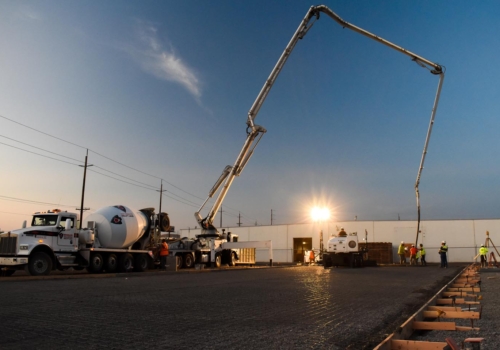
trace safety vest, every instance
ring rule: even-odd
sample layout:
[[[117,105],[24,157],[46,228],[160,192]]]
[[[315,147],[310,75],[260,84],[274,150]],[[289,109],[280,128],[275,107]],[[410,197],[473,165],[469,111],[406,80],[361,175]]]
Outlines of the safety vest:
[[[424,248],[422,248],[424,247],[420,248],[420,255],[422,256],[426,255],[426,252]]]
[[[413,257],[414,256],[417,254],[417,248],[413,247],[411,248],[410,249],[410,253]]]
[[[480,255],[487,255],[488,251],[489,250],[485,247],[482,247],[479,249]]]
[[[442,245],[440,248],[440,253],[447,253],[448,249],[447,245]]]
[[[405,248],[403,244],[401,244],[398,249],[398,254],[400,255],[404,255],[405,253]]]
[[[169,255],[169,251],[168,244],[165,242],[163,242],[161,248],[160,256],[167,256]]]

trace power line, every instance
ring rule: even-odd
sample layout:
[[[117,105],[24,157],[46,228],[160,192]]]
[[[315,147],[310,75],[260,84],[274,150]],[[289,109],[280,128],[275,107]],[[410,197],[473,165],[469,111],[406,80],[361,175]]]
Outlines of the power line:
[[[12,138],[1,135],[0,136],[8,139],[28,146],[37,149],[66,158],[79,162],[83,162],[77,159],[73,158],[57,153],[50,151],[47,150],[40,147],[34,146],[30,144],[19,141]],[[124,176],[119,174],[95,165],[95,167],[116,175],[127,179],[153,188],[156,189],[156,187]],[[41,156],[48,157],[43,155],[37,153],[31,152],[21,148],[18,148],[14,146],[6,144],[0,142],[2,144],[12,147]],[[53,159],[55,158],[47,157]]]
[[[89,169],[87,170],[109,178],[125,183],[138,187],[152,191],[155,191],[155,189],[143,186],[133,183],[123,180],[116,178],[112,176],[101,173],[94,170]]]
[[[102,170],[106,171],[110,173],[124,178],[128,180],[136,182],[149,187],[152,189],[156,190],[157,188],[157,187],[135,180],[119,174],[103,168],[99,166],[95,165],[93,166],[96,168],[98,168]],[[103,175],[105,174],[100,174]]]
[[[178,199],[172,197],[165,194],[161,194],[166,197],[174,200],[181,203],[189,206],[197,208],[196,207],[198,206],[188,203],[184,202]]]
[[[40,201],[36,201],[19,198],[6,196],[0,195],[0,199],[13,201],[30,203],[37,204],[45,204],[58,206],[63,207],[75,207],[78,205],[69,205],[57,203],[44,202]]]
[[[77,166],[79,165],[66,161],[51,157],[34,152],[20,148],[15,146],[0,142],[0,144],[6,145],[6,146],[21,150],[25,152],[31,153],[36,155],[51,159],[61,162]]]
[[[104,158],[123,166],[130,169],[149,176],[165,181],[166,183],[179,190],[196,198],[203,200],[203,199],[192,194],[184,190],[162,178],[142,171],[122,163],[115,160],[111,158],[97,152],[87,147],[82,146],[55,136],[36,129],[27,125],[21,123],[6,117],[0,114],[0,118],[2,118],[37,132],[64,142],[84,149],[87,149],[93,153]]]
[[[0,115],[0,117],[10,121],[17,124],[25,127],[32,130],[43,134],[48,136],[73,145],[78,147],[86,149],[87,148],[79,145],[63,139],[49,134],[36,129],[21,123],[13,120],[2,115]]]
[[[39,130],[1,115],[0,118],[1,118],[22,126],[34,131],[80,148],[86,149],[95,154],[120,165],[135,171],[154,178],[162,180],[166,183],[184,193],[201,200],[205,199],[188,192],[164,179],[155,175],[150,174],[132,167],[106,156],[91,149],[63,139]],[[20,148],[0,142],[1,144],[44,157],[62,162],[73,165],[78,165],[69,162],[43,155]],[[1,136],[12,140],[41,150],[50,153],[82,163],[81,161],[69,157],[45,150],[41,148],[34,146],[3,136]],[[150,190],[156,187],[126,177],[100,167],[99,168],[101,169],[135,182],[148,186],[151,188],[142,187]],[[125,181],[100,173],[93,171],[101,175],[126,183],[140,187],[141,186]],[[195,203],[171,192],[174,195],[189,202]],[[240,213],[239,210],[226,206],[225,207]],[[254,219],[247,217],[250,220],[254,220]],[[180,201],[174,198],[169,197],[175,200]],[[243,213],[242,216],[246,217]],[[191,204],[183,203],[189,205]]]
[[[11,138],[3,135],[0,135],[0,137],[2,137],[10,140],[16,142],[23,144],[36,149],[63,157],[69,159],[79,162],[83,162],[82,161],[74,158],[69,157],[53,152],[43,149],[39,147],[28,144]]]

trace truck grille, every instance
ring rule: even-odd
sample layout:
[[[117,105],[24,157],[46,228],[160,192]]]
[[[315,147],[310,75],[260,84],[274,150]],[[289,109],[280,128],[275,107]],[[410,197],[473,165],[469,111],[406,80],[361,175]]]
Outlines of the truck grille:
[[[17,237],[0,237],[0,254],[16,254],[17,242]]]

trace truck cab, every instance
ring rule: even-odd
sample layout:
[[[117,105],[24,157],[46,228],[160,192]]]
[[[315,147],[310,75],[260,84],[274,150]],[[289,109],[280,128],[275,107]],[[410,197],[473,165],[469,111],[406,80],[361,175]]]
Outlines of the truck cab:
[[[77,215],[66,211],[62,211],[58,209],[53,209],[46,212],[37,212],[33,214],[30,227],[26,227],[26,223],[23,224],[23,228],[0,234],[0,268],[5,271],[5,275],[11,275],[15,270],[20,269],[26,265],[31,275],[46,274],[60,261],[70,254],[78,251],[78,234],[75,230],[75,226],[77,221]]]

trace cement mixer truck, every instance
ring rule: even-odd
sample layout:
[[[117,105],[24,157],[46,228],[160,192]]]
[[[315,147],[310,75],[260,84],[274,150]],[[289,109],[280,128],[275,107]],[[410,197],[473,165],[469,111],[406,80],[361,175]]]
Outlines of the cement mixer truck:
[[[159,242],[158,232],[154,224],[157,219],[161,231],[168,231],[170,223],[167,213],[155,214],[153,208],[134,210],[122,205],[103,207],[87,217],[85,228],[76,230],[77,214],[57,209],[34,213],[29,228],[24,224],[22,229],[0,234],[0,268],[4,275],[10,276],[17,270],[24,269],[32,276],[49,275],[53,269],[63,270],[71,268],[76,270],[87,269],[90,273],[111,272],[145,271],[150,268],[155,261],[155,255]]]

